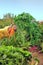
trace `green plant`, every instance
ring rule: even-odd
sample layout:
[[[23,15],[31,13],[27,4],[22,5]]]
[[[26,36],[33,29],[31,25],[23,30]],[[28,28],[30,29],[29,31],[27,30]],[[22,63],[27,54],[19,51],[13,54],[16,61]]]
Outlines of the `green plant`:
[[[26,65],[27,65],[27,59],[29,61],[31,58],[31,53],[25,50],[25,51],[21,48],[10,46],[0,46],[0,64],[3,65],[24,65],[24,62],[26,62]]]
[[[39,47],[41,39],[43,42],[43,35],[42,37],[43,34],[42,35],[41,30],[43,32],[42,30],[43,30],[43,29],[41,29],[43,27],[39,27],[38,23],[33,16],[32,16],[28,13],[21,13],[23,14],[18,14],[20,15],[14,17],[11,19],[13,22],[13,18],[14,18],[14,24],[16,24],[17,28],[17,30],[15,34],[12,38],[8,39],[6,38],[2,39],[2,42],[0,39],[0,44],[11,45],[20,47],[24,46],[25,48],[25,46],[34,45],[38,45]],[[0,24],[1,26],[2,24],[2,28],[3,27],[8,24],[8,25],[12,23],[11,22],[10,23],[8,18],[8,21],[6,18],[3,23]],[[5,22],[6,20],[9,22]]]
[[[32,17],[29,13],[23,13],[19,15],[14,18],[14,22],[17,25],[17,30],[19,30],[19,31],[17,31],[17,34],[19,33],[19,35],[16,36],[18,37],[18,43],[19,43],[20,39],[23,40],[20,42],[23,43],[25,45],[25,43],[30,42],[30,45],[41,45],[39,43],[42,40],[40,38],[41,36],[40,28],[39,27],[37,21],[35,20],[35,18]],[[23,34],[23,31],[25,31],[25,33]],[[20,35],[20,36],[19,36]],[[23,41],[24,40],[24,41]]]

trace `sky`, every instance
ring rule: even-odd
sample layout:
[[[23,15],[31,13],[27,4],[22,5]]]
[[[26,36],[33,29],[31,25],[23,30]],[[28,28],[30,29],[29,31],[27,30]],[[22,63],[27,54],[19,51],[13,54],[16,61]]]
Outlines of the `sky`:
[[[43,0],[0,0],[0,18],[3,18],[4,15],[8,13],[10,13],[16,15],[21,14],[23,12],[29,13],[37,20],[43,20]]]

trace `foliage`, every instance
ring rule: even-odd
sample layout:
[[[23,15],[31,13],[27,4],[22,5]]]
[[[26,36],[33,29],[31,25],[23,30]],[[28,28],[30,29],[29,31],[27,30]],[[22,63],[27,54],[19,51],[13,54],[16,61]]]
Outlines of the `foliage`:
[[[43,52],[43,22],[41,22],[40,21],[39,26],[41,33],[41,42],[40,46],[42,49]]]
[[[28,65],[27,60],[31,60],[31,53],[30,52],[26,50],[31,44],[33,46],[36,45],[40,46],[40,44],[41,46],[43,51],[43,46],[42,47],[43,44],[42,42],[42,45],[39,43],[42,41],[43,42],[43,25],[39,25],[39,24],[35,19],[35,18],[28,13],[24,13],[20,14],[18,16],[12,17],[11,18],[10,14],[8,14],[5,16],[4,17],[1,21],[0,19],[0,28],[2,28],[6,26],[11,24],[13,21],[14,23],[17,27],[17,30],[15,34],[13,34],[15,35],[10,38],[6,38],[0,39],[0,65]],[[5,45],[5,46],[4,47],[4,45]],[[20,47],[21,47],[21,48],[20,49]]]
[[[19,30],[19,31],[17,31],[17,34],[19,33],[19,35],[16,36],[18,37],[18,41],[20,41],[21,38],[22,42],[21,43],[24,43],[25,46],[25,43],[30,42],[32,45],[40,45],[38,44],[40,42],[40,36],[41,36],[40,29],[39,30],[38,23],[36,22],[35,18],[32,17],[32,16],[29,14],[28,13],[23,13],[19,15],[14,18],[14,22],[17,25],[17,30]],[[19,38],[19,35],[20,35],[20,38]],[[22,39],[24,39],[22,40]],[[24,43],[24,42],[26,42]],[[25,32],[24,31],[25,31]],[[23,41],[24,40],[24,41]]]
[[[43,42],[43,22],[41,25],[39,22],[39,26],[41,33],[41,42]]]
[[[12,37],[8,38],[4,37],[3,39],[0,39],[0,45],[5,45],[10,46],[11,45],[17,47],[29,47],[30,43],[31,42],[25,42],[25,38],[23,32],[22,34],[20,30],[19,32],[16,32]],[[17,31],[18,31],[18,30],[17,29]],[[25,44],[24,45],[24,43],[25,43]],[[29,43],[29,44],[28,45],[28,43]]]
[[[7,40],[5,39],[3,40],[4,42],[5,42],[6,45],[8,43],[9,46],[9,42],[11,45],[14,45],[14,46],[19,46],[19,47],[26,46],[29,47],[29,45],[41,45],[39,43],[40,42],[41,32],[39,28],[39,26],[38,23],[36,21],[35,18],[33,18],[34,17],[27,13],[23,13],[18,15],[18,16],[15,16],[15,18],[14,18],[14,24],[16,24],[17,27],[17,30],[13,37],[9,39],[7,39]],[[6,41],[4,41],[4,40],[6,40]],[[6,42],[8,40],[8,42]],[[12,42],[11,42],[12,41]]]
[[[9,19],[5,18],[7,19],[0,19],[0,28],[2,28],[9,25],[13,22],[13,18],[7,18]]]
[[[39,25],[38,25],[40,23],[36,22],[35,18],[28,13],[23,13],[18,15],[18,16],[16,16],[10,19],[10,18],[9,19],[5,19],[3,20],[3,23],[0,24],[2,28],[3,27],[7,25],[11,24],[11,20],[13,22],[13,18],[14,18],[14,24],[16,24],[17,28],[16,34],[14,35],[15,36],[9,39],[5,39],[1,41],[4,42],[2,44],[5,43],[6,44],[8,43],[9,46],[9,42],[10,44],[21,47],[21,46],[26,46],[29,47],[29,45],[41,45],[39,43],[41,40],[43,40],[43,36],[41,36],[41,30],[40,29],[42,29],[42,27],[41,28],[39,27]],[[9,41],[7,42],[7,40]],[[5,21],[7,21],[5,22]],[[42,38],[40,39],[40,38]],[[40,28],[40,29],[39,28]],[[43,32],[43,31],[42,32]],[[43,34],[42,34],[43,35]],[[13,40],[13,41],[12,41]],[[12,41],[12,42],[11,42]],[[0,43],[1,43],[1,42]]]
[[[25,61],[26,63],[25,65],[27,65],[27,64],[26,59],[27,60],[29,61],[31,58],[31,53],[25,50],[25,51],[21,48],[10,46],[0,46],[0,64],[3,65],[24,65],[24,63]]]

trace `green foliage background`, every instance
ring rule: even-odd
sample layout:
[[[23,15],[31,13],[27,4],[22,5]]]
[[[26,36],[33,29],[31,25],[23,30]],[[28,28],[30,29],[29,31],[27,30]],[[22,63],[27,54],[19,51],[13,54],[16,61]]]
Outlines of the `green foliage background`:
[[[41,40],[40,40],[40,37],[41,37],[41,32],[38,25],[38,22],[35,20],[35,18],[34,18],[29,14],[28,13],[23,13],[19,15],[14,18],[14,22],[17,25],[17,29],[18,30],[17,33],[19,33],[19,35],[17,35],[19,37],[20,34],[20,38],[18,38],[19,40],[23,41],[21,43],[23,43],[25,45],[24,43],[27,43],[27,42],[30,43],[31,45],[40,45],[38,44]],[[17,38],[17,37],[16,37]],[[27,45],[28,45],[28,44]]]
[[[17,26],[17,31],[15,33],[10,39],[6,38],[0,39],[0,64],[3,65],[28,65],[27,60],[31,60],[31,53],[27,50],[31,44],[32,46],[36,45],[40,47],[41,46],[43,50],[43,24],[39,24],[33,16],[28,13],[26,13],[22,12],[24,13],[17,15],[19,16],[15,16],[11,17],[10,15],[10,18],[8,14],[7,13],[6,17],[5,17],[1,20],[0,21],[0,28],[2,28],[13,23]],[[21,60],[21,61],[20,62],[20,60]]]

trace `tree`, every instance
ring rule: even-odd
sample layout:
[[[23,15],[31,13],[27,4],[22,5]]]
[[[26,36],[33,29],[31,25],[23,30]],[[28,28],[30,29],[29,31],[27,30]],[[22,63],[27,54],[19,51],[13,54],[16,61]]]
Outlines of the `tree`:
[[[8,13],[4,15],[3,19],[7,19],[12,18],[15,16],[12,14]]]

